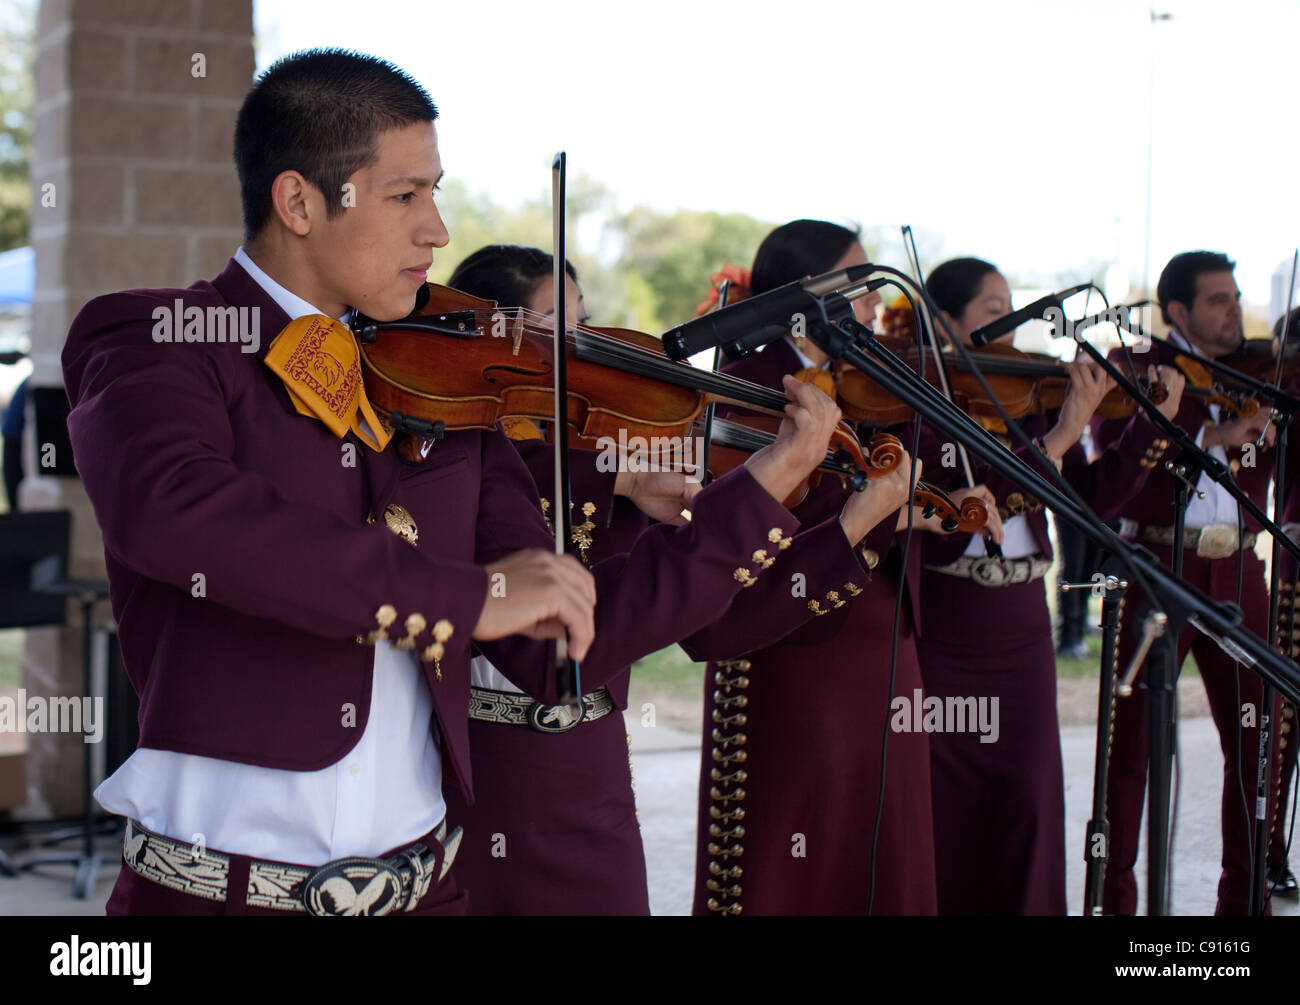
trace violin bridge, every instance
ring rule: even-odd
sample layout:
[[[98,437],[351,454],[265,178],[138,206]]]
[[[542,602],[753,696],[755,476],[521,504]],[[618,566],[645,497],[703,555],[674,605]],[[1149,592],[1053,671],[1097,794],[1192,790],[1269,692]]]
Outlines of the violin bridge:
[[[516,315],[514,329],[512,335],[512,355],[517,357],[519,354],[524,334],[524,324],[522,316]]]

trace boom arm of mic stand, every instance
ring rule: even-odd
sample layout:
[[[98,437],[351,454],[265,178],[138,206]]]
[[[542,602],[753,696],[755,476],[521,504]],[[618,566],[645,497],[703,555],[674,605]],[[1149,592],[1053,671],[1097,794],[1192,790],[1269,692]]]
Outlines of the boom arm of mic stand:
[[[1197,356],[1163,339],[1146,332],[1141,325],[1134,322],[1128,322],[1118,325],[1133,334],[1154,344],[1160,345],[1177,354],[1192,359],[1209,370],[1233,381],[1245,389],[1257,394],[1265,396],[1276,403],[1285,403],[1292,414],[1300,410],[1300,399],[1274,386],[1239,372],[1212,358]]]
[[[883,360],[893,354],[848,318],[839,327],[810,322],[807,333],[814,343],[831,357],[850,363],[915,411],[939,431],[959,441],[990,464],[992,468],[1037,495],[1054,512],[1120,559],[1149,598],[1174,612],[1178,621],[1194,619],[1197,627],[1221,643],[1235,646],[1240,658],[1294,701],[1300,701],[1300,667],[1241,627],[1239,611],[1232,607],[1230,614],[1168,572],[1149,551],[1124,540],[1084,508],[1079,507],[1044,476],[998,443],[960,411],[955,417],[947,411],[955,406],[940,397],[935,401],[933,388],[921,386],[914,372],[902,372],[865,354],[864,347]],[[906,370],[905,364],[895,358],[894,363]]]
[[[1094,346],[1076,333],[1076,344],[1102,367],[1151,419],[1191,461],[1192,466],[1203,471],[1228,492],[1238,504],[1296,559],[1300,561],[1300,546],[1290,539],[1238,486],[1225,465],[1207,451],[1197,445],[1187,432],[1165,417],[1158,407]],[[1285,407],[1285,401],[1277,402]]]

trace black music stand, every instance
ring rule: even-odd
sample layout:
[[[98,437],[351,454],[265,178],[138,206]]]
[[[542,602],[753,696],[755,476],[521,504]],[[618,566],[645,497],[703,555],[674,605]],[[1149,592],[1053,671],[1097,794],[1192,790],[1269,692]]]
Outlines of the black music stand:
[[[78,597],[83,610],[83,663],[85,695],[94,696],[94,604],[108,595],[108,581],[100,579],[75,580],[67,578],[71,514],[67,511],[36,511],[0,515],[0,628],[22,628],[67,624],[67,597]],[[84,743],[83,824],[68,832],[48,837],[44,843],[57,843],[72,837],[82,837],[83,845],[80,854],[65,853],[40,856],[22,863],[20,870],[51,864],[75,864],[74,897],[86,900],[93,892],[97,872],[103,860],[94,846],[97,824],[93,794],[93,753],[90,743]],[[5,858],[0,861],[0,869],[10,875],[17,874],[12,862]]]

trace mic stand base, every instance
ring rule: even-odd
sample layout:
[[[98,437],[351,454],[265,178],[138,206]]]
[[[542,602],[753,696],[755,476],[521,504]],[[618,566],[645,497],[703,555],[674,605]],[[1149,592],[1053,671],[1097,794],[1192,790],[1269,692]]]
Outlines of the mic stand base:
[[[1086,831],[1084,855],[1086,865],[1085,880],[1084,916],[1098,916],[1102,914],[1102,887],[1109,854],[1109,825],[1106,817],[1109,758],[1114,717],[1118,628],[1127,582],[1112,576],[1101,585],[1103,590],[1101,655],[1092,812]]]

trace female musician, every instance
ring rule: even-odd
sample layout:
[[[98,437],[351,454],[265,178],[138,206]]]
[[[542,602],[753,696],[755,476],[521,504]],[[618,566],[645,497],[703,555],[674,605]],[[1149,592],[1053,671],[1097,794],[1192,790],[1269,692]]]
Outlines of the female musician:
[[[507,667],[497,668],[480,656],[473,663],[470,734],[474,760],[476,803],[470,807],[457,792],[447,792],[448,808],[467,832],[457,862],[459,880],[469,889],[471,914],[645,914],[649,911],[645,863],[632,789],[622,709],[627,705],[629,669],[583,701],[588,708],[584,721],[563,732],[542,732],[496,714],[501,705],[518,701]],[[848,580],[860,567],[851,543],[896,509],[906,492],[906,474],[901,471],[858,494],[824,522],[772,546],[772,562],[737,602],[755,623],[737,633],[731,611],[716,632],[708,629],[683,642],[699,653],[726,655],[738,634],[762,644],[765,632],[786,631],[813,617],[803,602],[789,597],[790,568],[798,566],[812,587],[823,592]],[[574,510],[586,518],[575,534],[584,560],[594,563],[628,550],[652,520],[681,524],[681,497],[699,489],[681,473],[602,472],[592,451],[572,449],[570,468]],[[474,253],[457,268],[448,285],[497,302],[502,310],[521,305],[537,315],[553,314],[552,255],[533,248],[497,244]],[[547,504],[553,499],[553,450],[528,423],[516,425],[511,433]],[[566,263],[568,324],[585,321],[582,296],[574,269]],[[637,480],[635,505],[627,498]]]
[[[711,665],[706,680],[694,912],[698,914],[920,914],[935,913],[934,857],[929,789],[929,751],[924,732],[893,732],[882,752],[892,700],[898,695],[912,703],[922,692],[914,640],[917,597],[911,594],[896,636],[893,617],[904,582],[896,531],[907,526],[905,507],[875,528],[860,545],[861,570],[853,579],[824,594],[800,593],[815,615],[809,623],[756,651],[752,645],[735,648],[745,657]],[[776,229],[760,245],[751,270],[751,290],[755,296],[804,276],[867,263],[856,233],[830,223],[801,219]],[[792,335],[724,367],[727,373],[776,388],[785,374],[825,375],[823,354],[806,340]],[[794,512],[804,522],[843,504],[843,487],[825,482]],[[864,297],[853,304],[859,321],[867,321],[875,302]],[[891,650],[896,647],[896,672],[891,680]],[[988,497],[980,487],[965,493]],[[1000,537],[996,516],[990,530]],[[878,844],[872,841],[879,817]],[[915,527],[925,523],[913,512]]]
[[[1062,914],[1066,912],[1063,773],[1057,716],[1055,657],[1043,577],[1052,559],[1046,516],[1038,500],[980,464],[974,474],[994,491],[1005,524],[1001,559],[988,557],[982,542],[965,535],[925,538],[922,549],[920,665],[927,697],[942,698],[945,707],[981,716],[981,730],[964,729],[949,715],[930,741],[939,912],[943,914]],[[1142,484],[1164,450],[1154,425],[1135,414],[1117,445],[1089,465],[1078,437],[1112,382],[1097,367],[1071,363],[1071,385],[1060,411],[1025,419],[1021,427],[1102,519],[1109,519]],[[966,257],[937,266],[925,286],[958,339],[969,345],[971,332],[1011,312],[1009,284],[992,264]],[[1160,374],[1171,392],[1160,410],[1170,418],[1177,410],[1183,384],[1180,373],[1161,367]],[[938,461],[945,445],[927,429],[921,453],[927,460],[927,474],[942,475]],[[1029,448],[1012,444],[1014,451],[1028,458]]]

